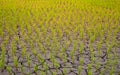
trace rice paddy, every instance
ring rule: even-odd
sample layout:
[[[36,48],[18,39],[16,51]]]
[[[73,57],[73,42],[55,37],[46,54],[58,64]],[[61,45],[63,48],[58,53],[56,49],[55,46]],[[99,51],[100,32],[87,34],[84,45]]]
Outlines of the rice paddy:
[[[0,75],[120,75],[120,1],[118,0],[62,0],[0,0]]]

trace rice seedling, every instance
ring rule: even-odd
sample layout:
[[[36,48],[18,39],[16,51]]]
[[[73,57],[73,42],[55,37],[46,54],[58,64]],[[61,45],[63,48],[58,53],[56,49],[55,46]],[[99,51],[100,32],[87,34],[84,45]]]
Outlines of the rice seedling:
[[[84,62],[82,57],[80,60],[80,65],[78,67],[78,74],[80,75],[82,70],[82,66]]]
[[[45,73],[47,72],[49,68],[48,64],[44,63],[43,68],[44,66],[45,71],[44,69]]]
[[[101,48],[102,42],[100,42],[102,41],[98,42],[97,46],[99,55],[100,57],[102,50],[101,52]]]
[[[21,64],[20,69],[21,73],[24,74],[24,70],[22,65]]]
[[[32,53],[36,56],[37,56],[37,52],[34,48],[32,51]]]
[[[17,70],[18,67],[18,58],[15,56],[14,55],[13,62],[14,60],[14,65]]]
[[[73,47],[73,48],[70,53],[72,61],[73,63],[75,59],[75,56],[74,55],[77,48],[77,42],[75,40]]]
[[[110,75],[115,75],[113,74],[114,72],[114,67],[112,67],[110,71]]]
[[[9,75],[11,75],[12,74],[12,70],[10,66],[7,66],[6,69],[8,71]]]
[[[63,74],[66,75],[67,71],[67,69],[65,68],[63,68]]]
[[[40,75],[45,75],[46,74],[43,70],[42,72],[41,70]]]
[[[82,42],[80,45],[80,48],[79,51],[81,55],[84,49],[84,46]]]
[[[0,68],[3,70],[5,66],[5,53],[6,53],[4,45],[1,47],[1,51],[2,50],[0,57]]]
[[[29,69],[32,61],[30,59],[30,55],[28,54],[26,56],[28,65]]]
[[[53,72],[52,75],[57,75],[57,73],[55,72]]]
[[[1,59],[0,62],[0,67],[3,71],[5,64],[4,66],[5,63],[3,59]]]
[[[23,58],[25,57],[26,53],[26,48],[24,46],[21,52],[23,53],[21,53]]]
[[[38,65],[35,65],[34,68],[34,72],[37,73],[38,69]]]
[[[57,70],[59,67],[59,63],[56,61],[54,65]]]
[[[88,64],[88,75],[93,75],[91,70],[92,64]]]
[[[67,62],[67,56],[68,55],[64,54],[63,61],[66,62]]]

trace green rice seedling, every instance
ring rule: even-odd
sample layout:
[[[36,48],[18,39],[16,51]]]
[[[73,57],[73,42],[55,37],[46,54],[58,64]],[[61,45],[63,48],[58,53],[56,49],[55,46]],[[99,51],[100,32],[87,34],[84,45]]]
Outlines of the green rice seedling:
[[[72,50],[70,53],[72,61],[73,62],[74,62],[75,56],[74,57],[75,50]]]
[[[46,54],[46,50],[45,50],[43,45],[41,44],[43,43],[38,43],[39,46],[41,51]]]
[[[83,38],[84,38],[84,30],[82,26],[80,29],[80,37]]]
[[[59,67],[59,63],[57,61],[56,59],[54,65],[57,70]]]
[[[51,56],[51,60],[56,69],[60,66],[59,65],[57,61],[53,55],[51,53],[50,58]]]
[[[13,56],[14,58],[16,51],[16,49],[15,45],[16,45],[14,40],[11,44],[12,51],[11,49],[12,58]]]
[[[53,73],[52,71],[52,75],[56,75],[58,74],[54,71]]]
[[[46,74],[43,70],[42,72],[41,70],[40,75],[45,75]]]
[[[117,55],[116,51],[115,53],[114,51],[114,58],[113,65],[115,66],[118,62],[117,57],[118,59]]]
[[[115,44],[112,44],[108,46],[107,49],[107,54],[109,54],[114,45]]]
[[[36,58],[37,55],[37,51],[34,49],[32,49],[32,52]]]
[[[79,51],[81,55],[84,49],[84,46],[82,42],[80,45],[80,48]]]
[[[63,74],[66,75],[67,73],[67,69],[65,68],[63,68]]]
[[[78,74],[80,75],[82,70],[82,68],[84,61],[82,57],[80,60],[80,65],[78,67]]]
[[[23,59],[25,57],[26,53],[26,47],[23,47],[22,52],[21,50],[22,54],[21,52]]]
[[[42,58],[41,58],[40,54],[37,54],[37,58],[39,63],[40,63]]]
[[[73,49],[72,49],[70,53],[72,60],[73,63],[75,59],[75,56],[74,55],[77,48],[77,41],[74,41]]]
[[[102,42],[100,42],[102,41],[98,42],[97,47],[99,55],[100,57],[101,53],[101,50]]]
[[[110,75],[114,75],[114,67],[112,66],[110,70]]]
[[[76,39],[74,42],[74,44],[73,49],[76,50],[77,48],[78,43]]]
[[[7,66],[6,69],[9,74],[10,75],[12,74],[12,68],[9,66]]]
[[[2,51],[0,57],[0,68],[3,69],[4,69],[5,65],[5,53],[6,53],[4,45],[2,45],[1,48]]]
[[[1,28],[0,32],[0,36],[3,37],[4,35],[3,36],[4,32],[3,34],[3,28],[1,23],[0,28]]]
[[[110,65],[111,65],[111,62],[109,58],[106,64],[105,69],[108,70]]]
[[[101,70],[100,74],[103,75],[105,75],[105,70]]]
[[[74,62],[75,58],[74,54],[72,54],[72,58],[71,56],[72,62]]]
[[[18,66],[18,58],[15,56],[14,55],[13,62],[14,60],[14,65],[16,68],[17,70]]]
[[[44,63],[45,60],[41,58],[40,61],[43,66],[45,62]]]
[[[45,72],[46,71],[49,69],[48,64],[44,63],[43,67],[45,68]]]
[[[63,53],[66,51],[66,48],[62,47],[61,49]]]
[[[87,29],[86,31],[89,38],[91,37],[91,34],[90,29]],[[91,39],[92,41],[92,38]]]
[[[53,54],[52,53],[51,51],[50,55],[51,61],[54,62],[56,61],[54,60],[55,58]]]
[[[101,31],[100,34],[100,39],[102,39],[104,35],[104,31]]]
[[[60,59],[63,59],[63,53],[61,51],[59,54]]]
[[[80,75],[82,70],[82,66],[78,66],[78,74]]]
[[[95,60],[93,48],[94,47],[90,46],[90,56],[92,61],[94,61]]]
[[[22,66],[21,64],[20,69],[21,73],[24,74],[23,64]]]
[[[5,64],[4,59],[1,59],[0,62],[0,68],[3,70],[5,66]]]
[[[99,68],[100,63],[98,61],[95,66],[96,68],[97,71]]]
[[[28,54],[26,54],[27,62],[30,69],[31,60],[30,59],[30,55]]]
[[[59,28],[58,30],[59,35],[58,33],[58,35],[61,40],[63,35],[61,30]]]
[[[63,61],[66,62],[67,62],[67,55],[65,53],[64,56]]]
[[[106,43],[108,43],[110,39],[111,34],[109,30],[108,32],[106,40]]]
[[[92,66],[92,64],[88,64],[88,75],[93,75],[91,70]]]
[[[34,72],[37,73],[38,69],[39,69],[37,64],[36,66],[35,64],[34,68]]]
[[[93,43],[95,40],[96,39],[96,35],[95,34],[91,37],[90,38],[90,43]]]

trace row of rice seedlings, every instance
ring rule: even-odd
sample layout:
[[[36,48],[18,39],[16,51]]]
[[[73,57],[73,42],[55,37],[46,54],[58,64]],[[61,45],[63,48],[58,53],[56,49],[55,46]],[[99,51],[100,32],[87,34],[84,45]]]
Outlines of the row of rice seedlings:
[[[5,63],[6,57],[6,47],[9,42],[9,36],[5,36],[7,37],[4,37],[3,41],[1,41],[0,46],[0,68],[2,72],[6,66],[6,61]]]
[[[110,30],[109,28],[108,35],[106,41],[107,50],[105,51],[107,51],[107,55],[108,59],[105,67],[106,67],[107,70],[111,64],[112,65],[115,63],[111,63],[111,59],[113,58],[111,50],[112,52],[113,48],[114,46],[115,48],[115,39],[114,38],[115,36],[112,37],[112,42],[111,40],[110,42],[111,38],[110,37],[112,33]],[[108,74],[113,75],[114,73],[114,68],[113,70],[114,66],[112,66],[109,72],[111,72]],[[100,73],[103,75],[105,72],[105,70],[104,70]],[[116,61],[116,59],[113,60]]]
[[[109,57],[110,61],[113,60],[113,62],[110,62],[110,65],[107,66],[113,66],[111,67],[110,67],[109,74],[112,75],[115,73],[115,65],[117,65],[117,59],[115,57],[114,61],[113,58],[114,55],[113,54],[109,54]]]
[[[96,35],[94,31],[92,33],[91,30],[88,30],[88,35],[90,39],[89,40],[89,48],[90,46],[89,50],[90,54],[90,59],[92,63],[88,64],[87,67],[88,75],[93,75],[91,68],[92,69],[93,62],[94,64],[95,59],[94,55],[95,55],[94,51],[93,44],[94,43],[96,39]],[[92,27],[91,26],[91,28],[92,28]]]
[[[7,66],[6,61],[6,53],[7,55],[6,51],[6,47],[9,42],[9,35],[4,38],[4,41],[1,42],[0,47],[0,70],[3,71],[6,69],[7,69],[8,64]],[[9,69],[9,75],[11,71]]]

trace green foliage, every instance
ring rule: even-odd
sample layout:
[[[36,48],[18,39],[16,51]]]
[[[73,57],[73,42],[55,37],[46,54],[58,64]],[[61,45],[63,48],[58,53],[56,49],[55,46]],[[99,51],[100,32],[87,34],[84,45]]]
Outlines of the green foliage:
[[[58,58],[65,63],[70,59],[71,63],[73,63],[76,61],[76,57],[79,56],[79,60],[78,73],[80,75],[83,67],[84,59],[84,53],[87,53],[86,51],[88,51],[88,55],[90,58],[91,63],[87,66],[88,71],[88,75],[92,75],[93,74],[91,68],[93,67],[92,64],[94,64],[96,60],[97,56],[101,58],[104,45],[105,43],[105,50],[107,54],[108,59],[106,64],[105,69],[108,69],[111,64],[112,66],[110,71],[110,75],[114,75],[115,64],[116,65],[117,65],[119,60],[116,58],[118,58],[117,51],[116,51],[119,46],[119,36],[120,28],[119,24],[120,18],[120,2],[117,0],[0,0],[0,33],[0,69],[2,69],[6,68],[10,75],[12,70],[11,66],[7,65],[6,64],[6,58],[7,60],[6,54],[9,54],[13,61],[14,67],[18,68],[18,64],[19,64],[18,60],[17,53],[20,53],[24,61],[26,59],[30,69],[31,64],[34,61],[30,58],[33,56],[43,67],[45,71],[41,71],[40,75],[45,75],[47,70],[49,69],[49,65],[46,63],[48,56],[50,59],[50,61],[53,65],[56,70],[60,67],[60,62],[56,59]],[[34,70],[36,73],[39,69],[39,65],[35,63]],[[98,69],[100,64],[101,63],[97,62],[95,66],[97,70]],[[101,70],[101,75],[104,75],[106,70]],[[66,74],[67,70],[65,67],[63,70],[64,74]],[[21,64],[21,70],[24,75],[23,66]],[[113,60],[109,60],[114,56],[113,62],[110,62]],[[54,75],[58,74],[55,72],[53,72],[53,75]],[[99,61],[100,59],[97,60]]]

